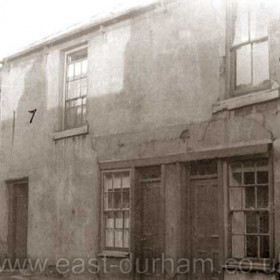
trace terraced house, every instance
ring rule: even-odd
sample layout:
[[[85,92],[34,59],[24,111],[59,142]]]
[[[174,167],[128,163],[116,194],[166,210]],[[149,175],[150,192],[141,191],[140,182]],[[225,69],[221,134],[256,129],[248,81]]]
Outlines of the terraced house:
[[[2,260],[47,259],[50,266],[69,265],[77,258],[87,261],[84,276],[95,267],[94,277],[101,279],[188,279],[192,280],[271,279],[280,251],[280,125],[279,102],[280,61],[280,18],[279,5],[274,1],[202,0],[171,0],[159,1],[96,18],[89,22],[42,40],[2,60],[0,154],[0,254]]]

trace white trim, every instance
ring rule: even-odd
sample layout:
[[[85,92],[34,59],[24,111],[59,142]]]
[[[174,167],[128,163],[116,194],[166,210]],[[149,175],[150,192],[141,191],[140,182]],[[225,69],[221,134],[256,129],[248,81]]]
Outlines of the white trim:
[[[65,122],[65,111],[66,93],[66,88],[67,70],[67,55],[68,55],[77,51],[85,49],[87,50],[87,62],[88,60],[88,42],[78,47],[73,47],[73,48],[64,52],[63,53],[64,57],[63,74],[63,99],[62,110],[63,108],[62,117],[62,130],[64,130],[66,129]],[[88,68],[87,70],[87,92],[88,90]]]
[[[124,257],[128,255],[129,254],[128,250],[130,250],[131,246],[132,235],[131,232],[132,232],[131,228],[132,212],[131,214],[132,202],[131,198],[132,186],[133,182],[132,181],[132,169],[130,168],[125,168],[115,169],[113,168],[109,170],[101,170],[101,194],[100,199],[101,197],[100,205],[101,209],[100,222],[100,244],[102,249],[103,249],[102,253],[98,255],[108,257]],[[129,188],[129,239],[129,243],[128,248],[114,248],[110,249],[112,250],[106,249],[106,226],[104,220],[104,215],[105,211],[104,206],[104,174],[110,174],[110,173],[114,176],[115,173],[122,173],[124,172],[129,172],[130,185]],[[115,211],[113,210],[107,210],[110,211]],[[124,251],[120,250],[124,249]],[[123,211],[127,211],[127,208],[126,210]],[[123,229],[124,231],[124,226]]]
[[[66,130],[59,132],[55,132],[53,136],[53,139],[56,140],[72,137],[82,135],[88,134],[89,133],[89,129],[88,125],[84,125],[84,126],[71,129]]]
[[[103,251],[96,256],[101,257],[109,257],[122,258],[126,257],[130,254],[129,252],[121,251]]]
[[[213,104],[212,109],[212,113],[216,113],[225,110],[231,110],[239,108],[246,106],[252,105],[269,101],[280,98],[279,97],[279,88],[275,88],[277,89],[265,90],[267,91],[256,92],[240,96],[217,102],[217,103]]]

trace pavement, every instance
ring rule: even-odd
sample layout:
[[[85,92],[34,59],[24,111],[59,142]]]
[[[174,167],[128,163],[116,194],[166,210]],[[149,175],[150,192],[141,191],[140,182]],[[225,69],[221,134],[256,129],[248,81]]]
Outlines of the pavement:
[[[99,278],[93,275],[51,275],[37,274],[33,274],[26,272],[3,272],[1,273],[0,274],[0,280],[30,280],[28,279],[35,280],[83,280],[94,280]]]

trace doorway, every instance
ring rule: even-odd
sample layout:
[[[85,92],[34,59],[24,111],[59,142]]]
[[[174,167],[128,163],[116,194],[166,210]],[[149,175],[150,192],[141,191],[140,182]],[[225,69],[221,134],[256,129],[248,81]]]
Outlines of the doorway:
[[[8,229],[9,243],[9,254],[10,258],[13,263],[20,263],[24,261],[27,257],[27,243],[28,221],[28,184],[27,180],[22,182],[8,183],[9,191],[9,225]]]
[[[164,251],[164,226],[163,228],[164,221],[163,206],[161,171],[161,166],[151,166],[153,167],[140,168],[137,172],[138,181],[135,196],[136,220],[136,230],[137,234],[136,241],[136,274],[138,279],[160,279],[162,276],[161,265],[161,261],[157,261],[161,258]]]
[[[222,279],[221,254],[222,254],[221,245],[222,238],[220,225],[221,219],[220,211],[221,199],[221,193],[218,182],[218,173],[217,162],[213,160],[214,161],[204,161],[192,162],[190,165],[190,177],[191,199],[191,243],[192,265],[192,279],[197,280],[217,280]]]

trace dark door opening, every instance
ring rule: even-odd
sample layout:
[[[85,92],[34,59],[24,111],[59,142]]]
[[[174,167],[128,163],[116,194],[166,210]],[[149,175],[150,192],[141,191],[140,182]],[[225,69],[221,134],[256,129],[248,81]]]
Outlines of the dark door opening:
[[[10,258],[13,263],[19,263],[23,261],[27,258],[27,241],[28,219],[28,182],[21,182],[17,183],[8,184],[9,190],[9,230],[8,234],[9,238],[9,252]]]
[[[220,214],[221,192],[219,188],[217,172],[217,163],[214,161],[201,161],[191,165],[190,176],[191,198],[191,236],[192,270],[192,279],[199,280],[215,280],[222,279],[221,256],[221,243]]]
[[[138,182],[135,194],[136,220],[136,224],[137,236],[136,241],[137,251],[136,258],[136,273],[139,279],[151,279],[160,278],[162,274],[161,267],[161,262],[155,260],[159,260],[162,257],[163,251],[164,231],[163,226],[162,204],[161,189],[162,186],[161,181],[161,169],[160,165],[155,167],[141,168],[138,173]]]

